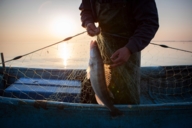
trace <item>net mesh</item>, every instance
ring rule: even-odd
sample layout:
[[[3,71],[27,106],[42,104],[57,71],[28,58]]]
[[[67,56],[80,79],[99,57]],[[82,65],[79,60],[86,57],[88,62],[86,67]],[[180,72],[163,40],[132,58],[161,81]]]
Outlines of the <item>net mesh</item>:
[[[12,61],[6,63],[6,69],[1,68],[0,83],[0,89],[1,96],[21,99],[44,100],[77,103],[96,103],[94,96],[94,93],[90,85],[90,80],[87,79],[86,70],[88,66],[89,54],[89,41],[96,38],[90,38],[85,34],[65,42],[63,42],[58,44],[23,57],[20,59]],[[192,53],[184,52],[167,48],[167,49],[154,45],[150,44],[147,48],[143,50],[141,54],[140,83],[140,104],[157,103],[167,103],[190,102],[192,101]],[[191,47],[189,47],[191,42],[179,42],[175,43],[167,42],[163,42],[174,47],[175,46],[183,44],[181,48],[192,51]],[[5,61],[15,57],[15,55],[5,55]],[[107,79],[111,79],[110,76],[106,76]],[[161,42],[154,42],[160,45]]]

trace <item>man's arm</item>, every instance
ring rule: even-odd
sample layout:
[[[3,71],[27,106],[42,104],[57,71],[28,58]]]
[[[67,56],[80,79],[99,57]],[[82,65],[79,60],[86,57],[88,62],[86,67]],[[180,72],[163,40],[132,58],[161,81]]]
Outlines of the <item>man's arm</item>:
[[[94,23],[94,18],[92,14],[92,10],[90,0],[82,0],[82,2],[79,8],[80,12],[81,10],[80,17],[81,15],[82,26],[85,27],[87,27],[85,26],[89,23]]]
[[[154,0],[136,0],[138,1],[134,1],[133,10],[134,20],[136,21],[137,27],[133,35],[133,36],[130,37],[129,41],[125,47],[119,49],[114,53],[112,54],[111,59],[113,63],[112,65],[111,63],[111,68],[113,68],[122,65],[126,62],[127,62],[130,57],[131,54],[138,52],[145,48],[150,42],[151,40],[155,35],[159,27],[158,18],[158,14],[155,2]]]
[[[133,13],[135,21],[136,21],[137,27],[133,35],[129,40],[128,44],[126,46],[130,51],[132,53],[138,52],[145,48],[150,42],[155,35],[159,27],[158,14],[156,4],[154,0],[136,0],[138,1],[133,4],[135,4],[133,9]]]
[[[90,0],[82,0],[82,2],[79,8],[81,11],[80,15],[81,15],[82,26],[85,28],[86,28],[88,35],[93,36],[94,36],[100,33],[100,29],[95,26],[94,22],[97,21],[94,19],[96,19],[93,14],[93,11],[91,5]]]

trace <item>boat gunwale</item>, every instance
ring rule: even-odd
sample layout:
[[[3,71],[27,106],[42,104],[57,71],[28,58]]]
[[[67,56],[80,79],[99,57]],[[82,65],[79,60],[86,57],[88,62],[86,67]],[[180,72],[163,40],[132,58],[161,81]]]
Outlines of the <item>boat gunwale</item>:
[[[56,101],[38,100],[22,99],[12,98],[4,97],[0,96],[0,102],[1,104],[5,104],[17,106],[25,106],[23,105],[30,106],[34,106],[37,102],[41,103],[39,102],[45,103],[46,107],[46,108],[50,108],[67,109],[84,109],[88,110],[92,109],[97,110],[106,110],[108,109],[104,106],[97,104],[92,104],[78,103],[60,102]],[[123,111],[143,110],[159,110],[182,109],[192,109],[192,102],[182,102],[180,103],[175,103],[157,104],[147,104],[129,105],[114,105],[118,108]]]

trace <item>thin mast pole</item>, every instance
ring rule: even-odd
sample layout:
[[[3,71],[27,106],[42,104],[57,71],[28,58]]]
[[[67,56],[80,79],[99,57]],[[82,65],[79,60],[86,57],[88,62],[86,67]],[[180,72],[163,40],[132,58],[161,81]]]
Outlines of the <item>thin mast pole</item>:
[[[4,57],[3,53],[1,53],[1,56],[2,66],[5,71],[5,66]]]

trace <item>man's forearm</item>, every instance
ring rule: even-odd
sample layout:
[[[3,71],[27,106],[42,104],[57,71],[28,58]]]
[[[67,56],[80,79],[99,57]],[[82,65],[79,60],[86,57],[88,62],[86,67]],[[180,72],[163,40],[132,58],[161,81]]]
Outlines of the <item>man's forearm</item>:
[[[94,23],[93,17],[90,11],[83,10],[83,12],[82,10],[80,15],[81,15],[82,26],[85,27],[86,27],[88,23]]]
[[[89,23],[94,23],[94,18],[92,10],[93,12],[92,7],[92,6],[90,2],[90,0],[82,0],[82,2],[79,8],[80,12],[81,10],[80,17],[81,15],[82,26],[85,27],[87,27],[85,26]]]

